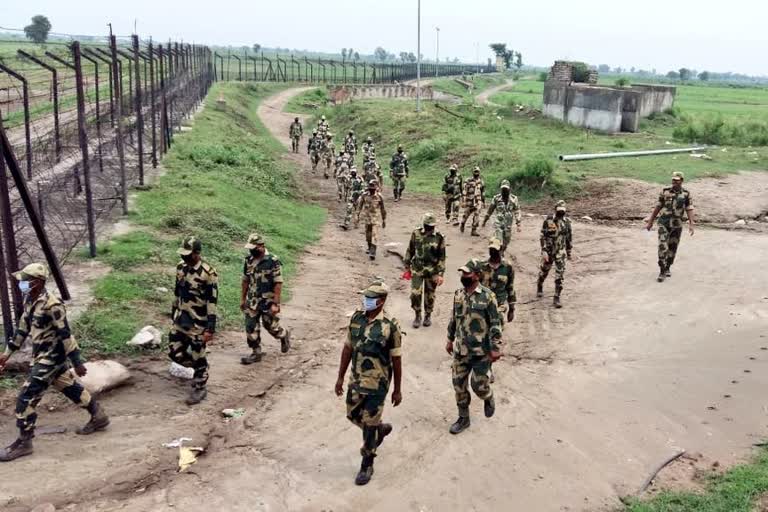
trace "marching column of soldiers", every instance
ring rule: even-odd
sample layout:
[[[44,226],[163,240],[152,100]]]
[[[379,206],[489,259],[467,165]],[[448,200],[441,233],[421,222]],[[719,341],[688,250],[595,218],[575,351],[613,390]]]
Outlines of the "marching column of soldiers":
[[[470,388],[483,403],[484,416],[491,418],[495,412],[493,363],[501,358],[504,327],[514,320],[517,300],[514,268],[505,255],[511,244],[513,223],[520,232],[521,214],[518,198],[511,194],[510,182],[504,180],[488,206],[482,226],[495,217],[486,260],[471,259],[459,268],[461,286],[455,291],[447,328],[446,352],[452,356],[451,368],[458,418],[449,428],[450,434],[459,434],[470,427]],[[15,334],[0,356],[0,373],[4,370],[10,356],[30,339],[33,359],[28,376],[18,395],[15,412],[18,438],[0,451],[0,462],[7,462],[32,453],[38,403],[51,385],[90,414],[90,419],[76,434],[87,435],[106,429],[111,422],[101,406],[76,379],[87,374],[77,342],[70,330],[63,302],[45,288],[49,270],[41,263],[32,263],[13,274],[25,303]],[[371,480],[376,453],[394,426],[382,421],[384,405],[392,383],[392,404],[397,407],[402,401],[402,330],[398,320],[384,311],[390,288],[379,278],[362,290],[362,307],[351,316],[334,391],[340,397],[344,392],[344,376],[351,367],[346,393],[347,418],[362,430],[361,466],[354,483],[362,486]],[[171,360],[194,371],[187,405],[196,405],[206,398],[209,369],[207,351],[215,336],[217,324],[218,276],[216,269],[202,258],[203,243],[194,236],[185,238],[179,247],[167,353]],[[361,177],[354,162],[358,147],[354,132],[349,131],[336,157],[329,124],[323,115],[307,144],[313,171],[322,160],[326,165],[325,178],[334,162],[340,200],[346,205],[343,229],[363,221],[369,259],[376,259],[379,228],[386,228],[387,214],[382,193],[381,167],[377,164],[375,142],[368,136],[362,146],[363,173]],[[240,302],[246,341],[251,352],[240,360],[245,366],[262,361],[261,325],[280,343],[282,354],[291,350],[291,332],[280,323],[282,296],[282,267],[279,258],[267,250],[265,238],[259,233],[251,233],[245,244]],[[446,267],[446,237],[437,228],[436,216],[428,211],[411,235],[404,258],[405,278],[410,279],[410,301],[414,313],[413,328],[431,327],[437,288],[443,284]],[[650,230],[658,217],[658,282],[670,279],[685,220],[694,234],[694,207],[690,192],[682,186],[684,175],[674,172],[671,186],[663,189],[645,227]],[[541,260],[535,295],[542,298],[544,283],[553,265],[555,269],[553,306],[560,309],[566,265],[573,252],[572,224],[562,199],[544,220],[540,232]],[[485,209],[485,183],[477,166],[465,182],[455,164],[451,166],[443,181],[446,223],[459,226],[462,233],[471,217],[471,235],[478,236],[480,210]],[[410,170],[404,148],[399,145],[389,164],[395,202],[401,199]],[[289,128],[292,152],[297,152],[304,130],[298,117]]]

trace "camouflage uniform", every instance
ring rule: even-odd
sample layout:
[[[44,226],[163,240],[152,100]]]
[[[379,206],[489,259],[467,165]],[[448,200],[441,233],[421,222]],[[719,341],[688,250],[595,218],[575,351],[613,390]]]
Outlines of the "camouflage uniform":
[[[343,143],[344,149],[350,156],[350,160],[353,161],[355,156],[357,152],[357,142],[356,138],[353,133],[349,133],[345,138]]]
[[[342,153],[337,159],[336,164],[336,168],[334,173],[337,183],[338,200],[346,202],[347,198],[349,174],[350,168],[350,161],[348,153]]]
[[[194,368],[193,381],[193,389],[204,389],[208,379],[208,363],[206,355],[206,347],[202,334],[207,331],[211,333],[215,332],[217,317],[218,281],[216,270],[210,265],[202,260],[192,266],[181,260],[176,267],[175,299],[172,308],[171,315],[173,323],[169,336],[169,358],[184,367]],[[201,246],[200,242],[193,237],[186,240],[179,252],[199,250]]]
[[[348,200],[346,206],[346,212],[343,226],[345,229],[349,227],[349,224],[352,219],[353,213],[358,202],[364,191],[364,180],[358,175],[356,174],[350,177],[349,184],[349,191]],[[357,226],[357,219],[355,222],[355,226]]]
[[[320,156],[324,150],[324,143],[322,138],[315,131],[313,135],[308,142],[308,152],[312,165],[312,171],[316,170],[317,165],[320,159]]]
[[[467,180],[464,184],[463,201],[463,214],[460,228],[463,233],[468,219],[472,217],[471,231],[472,235],[479,236],[477,229],[479,225],[479,213],[484,201],[483,194],[483,184],[481,179],[474,177]]]
[[[303,135],[303,127],[300,121],[294,120],[289,129],[289,136],[291,140],[292,144],[292,151],[297,154],[299,150],[299,144],[300,140]]]
[[[37,417],[36,409],[45,392],[51,385],[78,406],[91,410],[92,397],[74,378],[69,370],[82,364],[79,347],[70,330],[64,304],[48,290],[44,290],[34,301],[29,297],[25,298],[23,310],[13,338],[8,340],[8,349],[12,353],[20,349],[27,338],[31,339],[33,359],[27,378],[18,396],[15,410],[16,424],[23,436],[31,437],[34,433]]]
[[[328,134],[329,129],[329,125],[324,116],[318,121],[317,129],[319,134],[324,137],[324,136]]]
[[[381,190],[380,171],[380,167],[375,159],[369,159],[364,162],[364,172],[363,177],[365,184],[372,180],[376,180],[379,186],[379,190]]]
[[[484,218],[483,225],[487,222],[490,217],[495,213],[494,223],[495,233],[495,238],[499,239],[502,243],[500,251],[504,254],[511,240],[512,228],[513,223],[519,227],[521,223],[521,213],[518,198],[510,193],[506,201],[501,193],[494,196]],[[509,189],[509,182],[505,179],[500,187]]]
[[[434,309],[435,295],[437,287],[437,277],[442,277],[445,271],[446,250],[444,237],[436,228],[429,234],[423,226],[413,231],[404,259],[404,263],[412,271],[410,296],[411,302],[411,307],[416,314],[415,327],[420,319],[422,307],[422,293],[424,305],[425,320],[430,317]],[[426,214],[423,224],[435,227],[435,219],[433,214]]]
[[[499,351],[499,344],[502,333],[502,325],[495,294],[480,283],[470,295],[462,288],[455,292],[452,315],[448,327],[448,338],[453,344],[452,379],[460,418],[468,418],[471,398],[468,388],[471,373],[471,387],[479,398],[486,401],[491,400],[493,396],[488,374],[491,367],[491,351]],[[466,272],[481,272],[480,262],[473,260],[476,264],[459,269]]]
[[[378,242],[378,230],[379,226],[384,226],[386,221],[386,213],[383,199],[381,195],[377,190],[373,194],[367,193],[362,194],[358,202],[359,217],[365,226],[365,234],[368,247],[367,253],[371,259],[375,259],[376,250]],[[376,186],[376,182],[372,181],[369,184],[369,192],[372,186]]]
[[[514,270],[510,262],[502,258],[501,262],[494,268],[490,261],[483,262],[481,278],[481,284],[491,290],[496,297],[498,308],[501,318],[502,325],[504,323],[507,313],[510,309],[514,310],[516,303],[516,293],[514,287],[514,279],[515,275]],[[496,240],[499,251],[500,249],[500,241]]]
[[[327,134],[325,142],[323,148],[323,157],[325,164],[324,177],[327,178],[329,177],[329,171],[334,163],[335,146],[332,139],[332,134]]]
[[[407,155],[402,151],[402,147],[399,147],[397,152],[392,156],[390,166],[390,175],[393,181],[393,191],[395,201],[399,201],[402,197],[403,190],[404,192],[406,180],[409,175],[409,168]]]
[[[281,341],[281,345],[285,345],[288,334],[287,330],[280,325],[279,316],[271,312],[271,308],[275,301],[275,295],[274,290],[276,285],[283,282],[281,264],[280,260],[274,255],[265,250],[264,255],[258,258],[250,253],[244,260],[242,281],[247,284],[245,315],[245,327],[248,346],[257,357],[262,354],[261,343],[260,322],[271,336]],[[263,239],[258,234],[252,234],[249,238],[246,248],[250,250],[263,243]]]
[[[444,194],[445,210],[445,216],[447,221],[452,221],[454,225],[459,225],[459,214],[460,206],[463,190],[463,179],[456,168],[457,173],[449,173],[445,175],[442,190]],[[451,170],[454,170],[455,166],[452,166]]]
[[[572,231],[570,218],[566,215],[560,219],[550,214],[543,222],[540,239],[542,252],[547,254],[548,260],[542,262],[538,279],[538,286],[537,293],[541,296],[543,284],[553,264],[555,268],[555,290],[554,303],[559,307],[559,300],[563,287],[563,281],[566,265],[566,258],[570,256],[572,248]],[[564,201],[558,201],[557,211],[565,211],[565,205]]]
[[[674,262],[681,237],[683,226],[689,211],[694,209],[691,193],[683,187],[676,191],[674,187],[665,187],[658,198],[658,206],[661,210],[658,219],[658,264],[662,273],[667,273]]]
[[[368,141],[364,142],[362,148],[364,158],[367,157],[374,157],[375,159],[375,145],[372,141],[368,140]]]

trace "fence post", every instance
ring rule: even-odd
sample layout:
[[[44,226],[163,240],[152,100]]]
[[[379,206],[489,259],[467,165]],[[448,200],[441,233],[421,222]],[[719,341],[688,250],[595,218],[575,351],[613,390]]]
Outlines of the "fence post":
[[[10,339],[14,333],[14,317],[11,308],[11,303],[9,293],[9,285],[13,286],[9,279],[11,269],[8,268],[5,257],[3,244],[0,244],[0,274],[3,278],[0,281],[0,310],[2,313],[5,340]],[[7,179],[5,169],[5,164],[2,146],[0,144],[0,179],[5,184],[1,187],[7,192]],[[4,223],[2,233],[4,237],[9,236]],[[5,220],[4,210],[0,212]],[[10,236],[14,236],[11,231]]]
[[[97,144],[97,149],[99,164],[99,169],[100,173],[103,173],[103,163],[102,144],[101,127],[100,104],[100,85],[98,61],[84,52],[81,52],[81,57],[89,61],[94,65],[95,75],[95,92],[96,110],[95,108],[96,116]],[[41,213],[41,219],[42,217],[42,211]]]
[[[116,37],[110,34],[110,42],[113,70],[115,96],[116,120],[116,144],[118,155],[120,170],[120,182],[122,209],[124,215],[128,215],[127,190],[127,182],[125,166],[125,157],[123,143],[122,97],[122,91],[119,84],[121,76],[118,68],[119,64],[117,56],[117,48]]]
[[[10,76],[21,82],[22,86],[22,97],[24,112],[25,142],[25,153],[27,175],[28,179],[32,179],[32,157],[31,134],[31,126],[29,106],[29,90],[28,83],[25,77],[4,65],[0,61],[0,70],[6,73]]]
[[[3,275],[5,281],[3,284],[7,287],[10,272],[19,271],[17,244],[11,207],[11,203],[8,185],[8,178],[6,170],[4,148],[0,143],[0,216],[2,220],[2,230],[6,259],[8,274]],[[21,315],[22,309],[22,298],[20,292],[16,286],[12,286],[11,291],[16,318]],[[0,117],[0,130],[2,130],[1,121]],[[9,324],[13,325],[12,320]]]
[[[62,148],[61,144],[60,135],[59,110],[58,85],[58,72],[56,68],[22,50],[17,50],[17,54],[31,61],[49,71],[52,76],[52,94],[53,104],[54,126],[54,144],[56,160],[57,164],[60,161]]]
[[[138,153],[139,185],[144,186],[144,147],[143,143],[144,127],[142,92],[139,53],[139,38],[136,34],[132,35],[133,55],[135,74],[135,82],[136,86],[135,97],[135,106],[137,121],[137,129],[138,141],[137,139]]]
[[[155,57],[152,40],[150,39],[148,46],[149,67],[150,81],[150,107],[152,119],[152,164],[153,168],[156,168],[158,164],[157,149],[157,129],[156,94],[156,81],[154,61]]]

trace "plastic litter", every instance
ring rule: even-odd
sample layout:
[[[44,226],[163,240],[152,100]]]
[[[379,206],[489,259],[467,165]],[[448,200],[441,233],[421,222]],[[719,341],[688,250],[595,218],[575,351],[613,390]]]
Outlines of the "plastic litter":
[[[184,437],[180,437],[180,438],[172,440],[171,442],[167,443],[162,443],[162,447],[169,448],[178,448],[182,447],[184,442],[192,441],[192,438]]]

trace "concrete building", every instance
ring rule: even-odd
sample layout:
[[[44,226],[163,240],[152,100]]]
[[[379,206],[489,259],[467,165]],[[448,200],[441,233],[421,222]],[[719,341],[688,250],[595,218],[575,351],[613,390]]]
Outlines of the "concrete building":
[[[673,86],[643,84],[633,84],[628,87],[597,86],[597,71],[590,71],[588,75],[588,83],[578,83],[573,81],[573,66],[565,61],[556,61],[544,86],[543,112],[546,116],[563,121],[576,126],[597,130],[609,133],[637,131],[640,119],[647,117],[653,113],[665,111],[673,106],[677,88]]]

